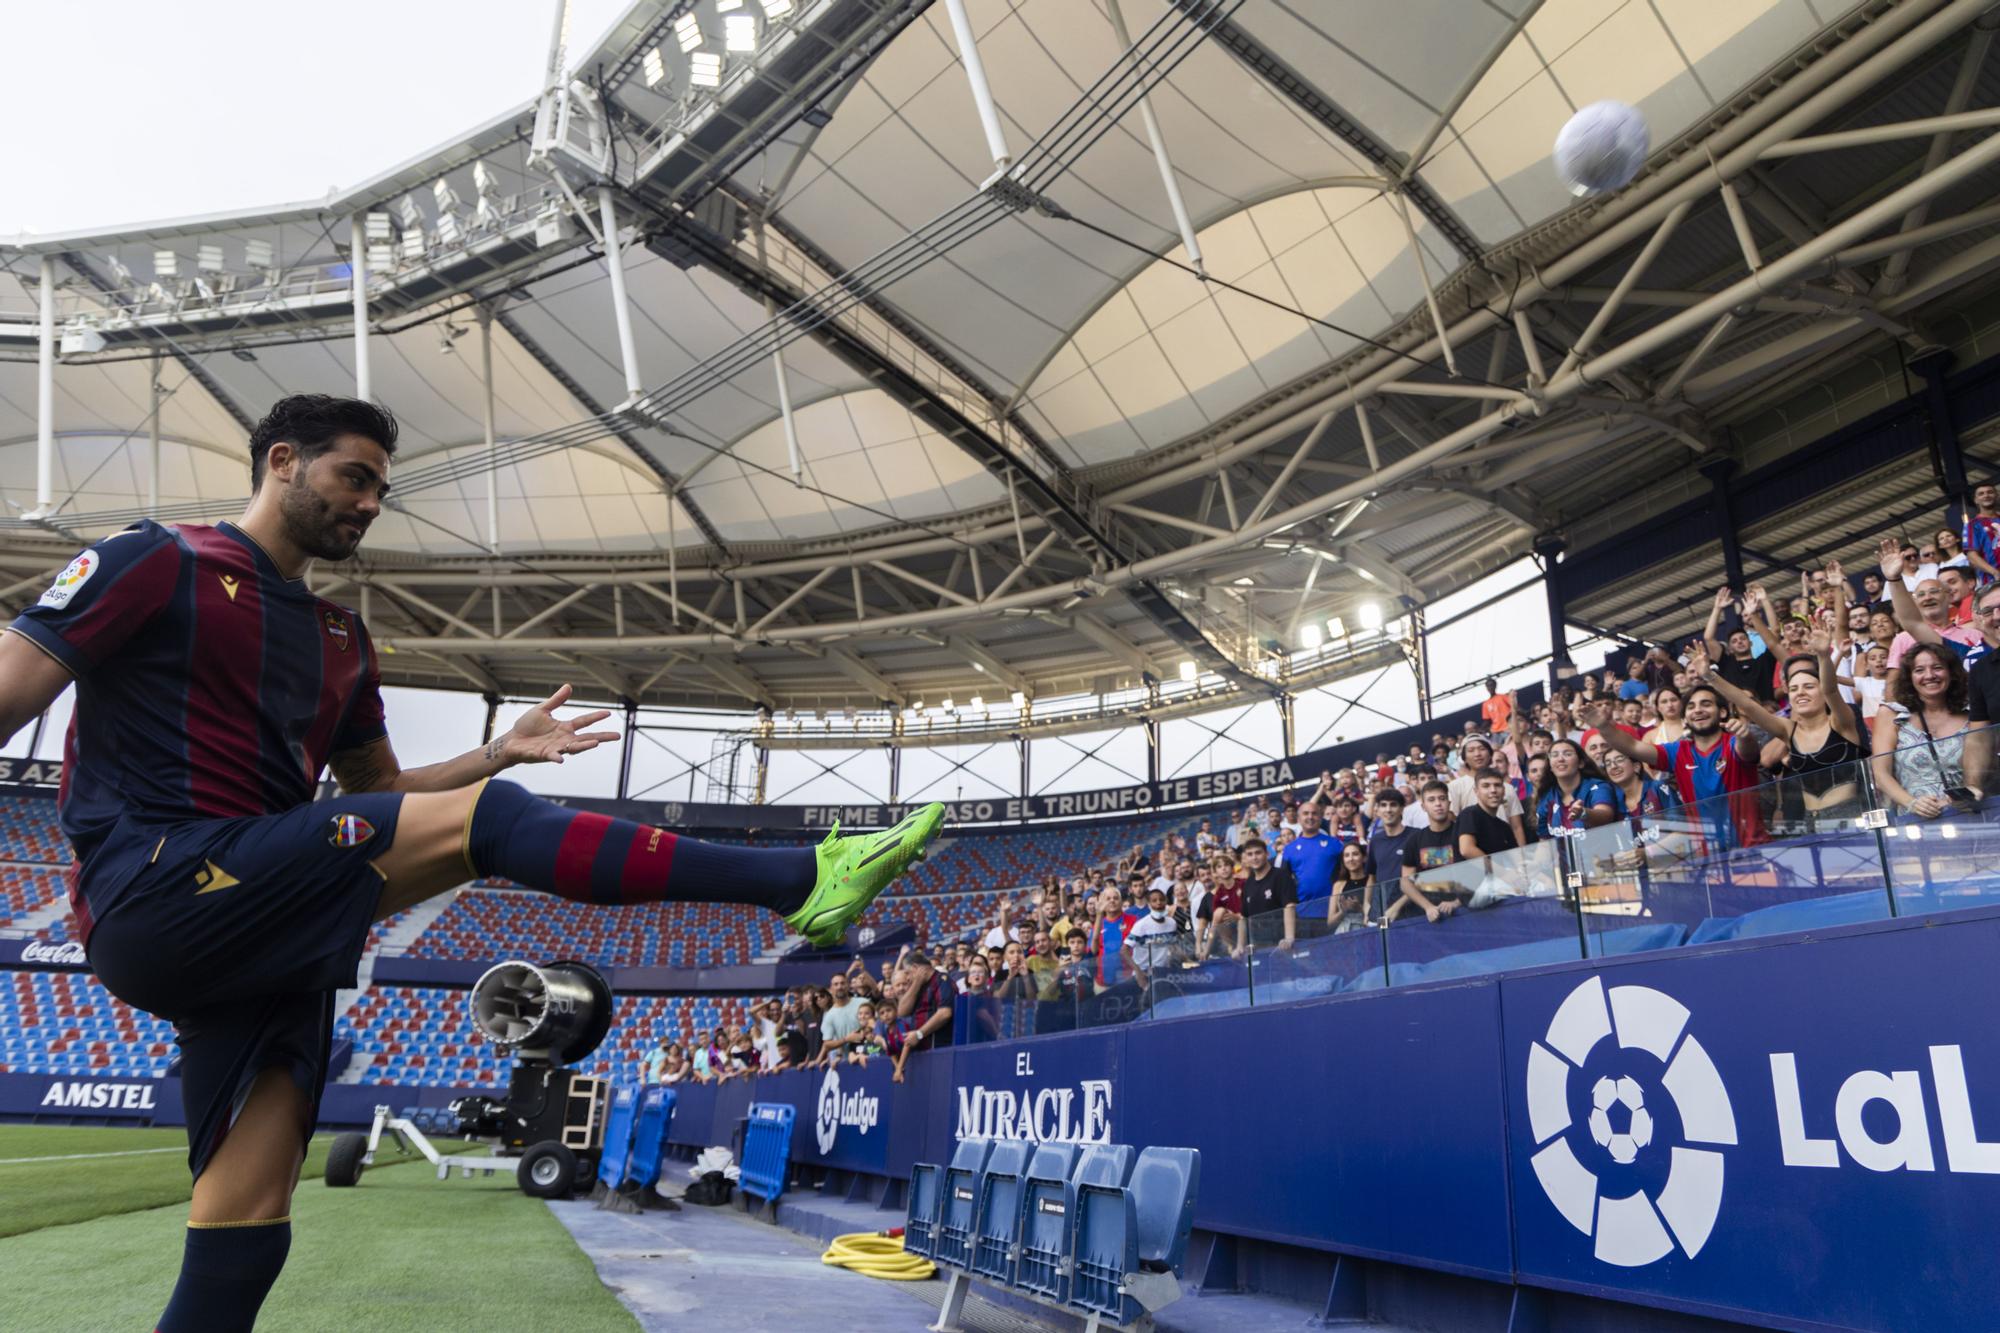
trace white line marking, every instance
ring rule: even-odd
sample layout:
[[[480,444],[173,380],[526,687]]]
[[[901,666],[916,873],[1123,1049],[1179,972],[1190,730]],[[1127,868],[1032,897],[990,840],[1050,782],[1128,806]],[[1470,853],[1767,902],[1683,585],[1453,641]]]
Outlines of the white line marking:
[[[18,1164],[121,1157],[135,1155],[144,1155],[187,1151],[182,1147],[165,1147],[150,1149],[117,1151],[0,1159],[0,1166]]]

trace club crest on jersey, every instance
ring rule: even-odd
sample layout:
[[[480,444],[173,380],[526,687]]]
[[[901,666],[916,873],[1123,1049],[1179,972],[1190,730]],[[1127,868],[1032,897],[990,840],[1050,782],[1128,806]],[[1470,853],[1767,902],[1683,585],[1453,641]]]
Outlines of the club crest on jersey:
[[[370,840],[376,833],[375,826],[364,817],[354,814],[341,814],[333,817],[330,821],[332,831],[329,837],[330,844],[341,849],[358,846]]]
[[[85,550],[77,555],[61,572],[40,599],[40,605],[56,609],[65,608],[83,585],[99,568],[102,560],[94,550]]]
[[[346,617],[331,609],[323,612],[323,621],[326,632],[339,650],[346,651],[350,645],[351,633]]]

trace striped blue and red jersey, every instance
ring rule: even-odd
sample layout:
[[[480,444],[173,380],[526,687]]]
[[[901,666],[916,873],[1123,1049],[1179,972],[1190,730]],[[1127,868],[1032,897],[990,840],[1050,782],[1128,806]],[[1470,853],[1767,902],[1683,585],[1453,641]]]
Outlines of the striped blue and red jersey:
[[[78,861],[71,874],[71,898],[85,931],[119,887],[92,881],[92,859],[122,817],[140,825],[276,813],[310,801],[330,756],[381,737],[386,730],[376,653],[358,617],[287,577],[253,539],[231,524],[162,526],[149,520],[97,542],[75,558],[40,599],[10,625],[76,677],[77,699],[67,735],[59,812]]]

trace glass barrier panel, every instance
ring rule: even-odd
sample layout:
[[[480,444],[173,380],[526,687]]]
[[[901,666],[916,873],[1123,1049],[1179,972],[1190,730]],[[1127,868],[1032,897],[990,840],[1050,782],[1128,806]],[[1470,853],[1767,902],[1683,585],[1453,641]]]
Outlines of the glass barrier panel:
[[[1881,845],[1865,763],[1847,763],[1682,805],[1665,783],[1643,793],[1641,814],[1582,831],[1570,843],[1569,883],[1577,898],[1588,952],[1595,957],[1878,919],[1891,915]]]
[[[1364,986],[1380,986],[1383,974],[1382,934],[1377,911],[1374,924],[1362,913],[1359,898],[1335,897],[1294,905],[1289,922],[1283,909],[1252,915],[1245,924],[1247,945],[1240,967],[1245,996],[1255,1005],[1266,1006],[1309,999]],[[1341,910],[1351,903],[1354,912]]]
[[[1874,760],[1872,770],[1888,872],[1899,914],[1937,912],[2000,902],[2000,801],[1985,793],[2000,784],[1995,762],[2000,730],[1987,726],[1950,731],[1948,725],[1934,726],[1929,737],[1914,722],[1899,726],[1899,748]]]
[[[1407,897],[1391,908],[1385,937],[1387,985],[1398,985],[1488,973],[1576,959],[1583,954],[1574,902],[1564,889],[1562,839],[1548,839],[1500,853],[1419,871],[1409,880],[1420,902]],[[1357,989],[1381,983],[1363,981]]]

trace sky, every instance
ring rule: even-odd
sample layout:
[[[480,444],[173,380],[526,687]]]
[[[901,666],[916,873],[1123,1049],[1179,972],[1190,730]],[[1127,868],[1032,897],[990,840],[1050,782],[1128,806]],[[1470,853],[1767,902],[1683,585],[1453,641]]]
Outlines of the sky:
[[[355,184],[456,137],[534,97],[540,89],[556,0],[351,0],[334,8],[256,0],[92,0],[76,5],[9,5],[5,23],[11,57],[0,105],[20,132],[9,135],[6,186],[0,189],[0,236],[26,231],[48,234],[306,201]],[[626,8],[627,0],[572,0],[572,50],[588,51]]]

